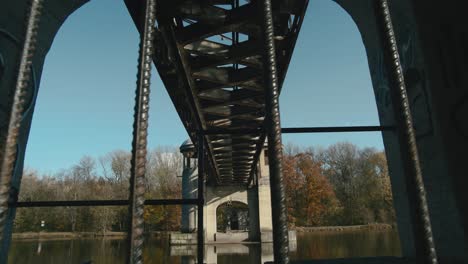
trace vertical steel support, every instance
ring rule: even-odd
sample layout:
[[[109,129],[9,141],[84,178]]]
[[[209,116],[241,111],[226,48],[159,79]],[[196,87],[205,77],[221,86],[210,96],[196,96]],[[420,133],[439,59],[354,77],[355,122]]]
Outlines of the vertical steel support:
[[[262,0],[263,21],[264,43],[264,82],[266,89],[266,128],[268,136],[268,156],[269,164],[273,227],[274,261],[279,264],[289,263],[288,235],[287,216],[285,201],[285,195],[282,174],[282,153],[281,130],[279,106],[279,87],[277,73],[276,56],[276,52],[274,40],[274,33],[271,0]]]
[[[205,174],[204,168],[205,170],[205,163],[204,159],[205,155],[204,148],[205,139],[203,133],[199,132],[198,137],[197,151],[198,155],[198,195],[197,218],[197,258],[199,264],[203,264],[204,258],[204,213],[203,215],[205,198],[204,196]]]
[[[416,244],[415,246],[418,263],[426,263],[437,264],[438,262],[434,244],[424,184],[421,170],[411,112],[402,69],[392,22],[387,0],[379,0],[377,8],[377,18],[380,23],[381,29],[381,36],[383,40],[385,57],[390,73],[391,94],[395,112],[400,139],[405,168],[409,176],[407,180],[409,198],[414,202],[413,228]]]
[[[15,164],[17,163],[18,139],[21,127],[21,124],[25,108],[25,97],[28,91],[27,90],[30,86],[32,63],[36,46],[38,31],[42,8],[43,0],[33,0],[27,17],[26,32],[23,47],[13,99],[6,138],[1,143],[0,183],[0,263],[6,262],[7,258],[9,245],[11,237],[11,230],[6,230],[5,226],[10,207],[8,205],[9,200],[17,198],[18,192],[11,188],[11,183],[14,172]]]
[[[146,0],[144,26],[142,34],[140,34],[140,47],[138,65],[136,100],[134,119],[131,167],[129,207],[130,218],[128,240],[129,250],[127,263],[132,264],[139,264],[143,263],[143,235],[144,221],[143,216],[144,212],[145,174],[146,173],[148,118],[151,70],[155,21],[156,0]]]

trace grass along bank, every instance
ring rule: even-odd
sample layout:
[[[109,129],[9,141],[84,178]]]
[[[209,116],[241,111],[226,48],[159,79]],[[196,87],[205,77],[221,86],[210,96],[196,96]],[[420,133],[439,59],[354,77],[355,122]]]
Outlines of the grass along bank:
[[[348,231],[369,230],[391,230],[395,228],[393,225],[380,223],[375,223],[377,224],[358,225],[344,226],[330,226],[308,227],[295,227],[296,232],[329,232]]]

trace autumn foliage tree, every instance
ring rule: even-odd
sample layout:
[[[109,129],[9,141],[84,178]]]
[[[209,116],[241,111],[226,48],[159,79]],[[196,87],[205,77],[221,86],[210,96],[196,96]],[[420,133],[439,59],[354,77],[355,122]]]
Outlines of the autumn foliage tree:
[[[325,224],[330,216],[330,214],[337,205],[337,200],[332,187],[322,173],[321,162],[317,161],[311,153],[299,153],[295,155],[285,155],[283,163],[284,173],[286,188],[287,204],[289,215],[290,224],[302,226],[319,225]]]
[[[343,142],[332,145],[328,148],[315,151],[314,149],[302,150],[298,146],[287,145],[283,162],[283,171],[286,189],[287,204],[289,221],[291,225],[304,226],[333,225],[350,225],[374,223],[395,223],[395,216],[390,181],[385,154],[374,149],[370,148],[361,149],[351,143]]]

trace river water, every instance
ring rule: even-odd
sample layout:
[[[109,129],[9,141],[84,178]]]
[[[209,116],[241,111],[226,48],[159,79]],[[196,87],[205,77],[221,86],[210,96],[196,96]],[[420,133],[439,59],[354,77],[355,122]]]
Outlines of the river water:
[[[400,256],[400,246],[398,235],[395,231],[347,231],[345,232],[331,232],[297,233],[297,244],[290,244],[292,260],[334,258],[380,256]],[[93,264],[110,264],[125,263],[125,256],[126,248],[125,241],[120,239],[79,239],[75,240],[52,240],[42,241],[38,240],[18,241],[13,241],[9,257],[9,263],[54,264],[81,264],[91,260]],[[205,250],[205,261],[210,264],[261,263],[273,260],[272,243],[242,245],[238,244],[224,245],[206,245]],[[196,246],[170,246],[167,239],[159,239],[153,238],[146,241],[144,251],[144,263],[149,264],[173,263],[190,264],[195,263]]]

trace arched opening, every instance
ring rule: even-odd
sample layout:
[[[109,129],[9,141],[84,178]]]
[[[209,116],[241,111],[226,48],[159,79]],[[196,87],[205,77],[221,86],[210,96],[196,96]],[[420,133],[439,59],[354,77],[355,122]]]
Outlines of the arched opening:
[[[217,207],[216,214],[217,232],[231,232],[248,231],[249,223],[249,214],[248,205],[244,203],[235,201],[229,201],[222,204]]]
[[[135,80],[139,38],[138,33],[123,3],[116,5],[111,1],[94,1],[81,7],[67,18],[55,37],[44,63],[40,89],[38,93],[25,160],[25,170],[23,174],[19,198],[20,201],[57,200],[65,201],[123,199],[128,198],[128,191],[130,163],[129,154],[133,116]],[[48,210],[36,208],[20,208],[16,214],[15,231],[68,231],[72,232],[87,231],[105,232],[107,231],[127,231],[127,207],[103,207],[99,208],[83,207],[55,207]],[[42,221],[46,224],[44,228],[36,223]]]
[[[135,66],[137,62],[139,35],[123,3],[116,5],[110,1],[88,2],[71,14],[65,21],[56,35],[45,60],[25,157],[25,167],[34,171],[38,178],[49,178],[57,181],[68,178],[83,181],[93,180],[105,183],[109,180],[121,183],[122,187],[116,192],[117,198],[127,198],[129,158],[127,158],[131,143],[135,81]],[[88,191],[83,185],[77,199],[89,199],[98,192]],[[23,187],[28,183],[29,178],[23,178]],[[50,199],[70,199],[67,197],[50,197]],[[83,174],[77,172],[81,167],[86,167]],[[22,188],[21,195],[26,195],[26,188]],[[110,7],[112,12],[102,12]]]
[[[283,141],[285,147],[283,164],[289,224],[298,227],[310,228],[330,226],[346,226],[351,229],[360,225],[374,225],[391,230],[383,235],[390,242],[377,250],[369,251],[367,255],[401,255],[399,237],[395,227],[397,220],[394,210],[392,191],[383,136],[388,136],[377,130],[364,132],[337,133],[323,128],[322,133],[298,134],[283,134]],[[317,1],[310,2],[291,63],[294,67],[290,68],[281,93],[281,115],[283,127],[314,127],[318,128],[335,127],[375,127],[393,125],[388,119],[382,118],[382,105],[375,97],[379,87],[375,85],[374,72],[379,69],[368,68],[372,61],[368,55],[360,30],[350,14],[336,2],[346,1]],[[306,247],[311,245],[306,241],[310,234],[299,234],[302,238],[299,243]],[[365,248],[372,248],[374,242],[370,239],[359,245]],[[320,258],[338,257],[333,253],[325,251],[326,255],[307,257]],[[351,245],[353,240],[337,234]],[[369,238],[380,234],[368,232]]]

